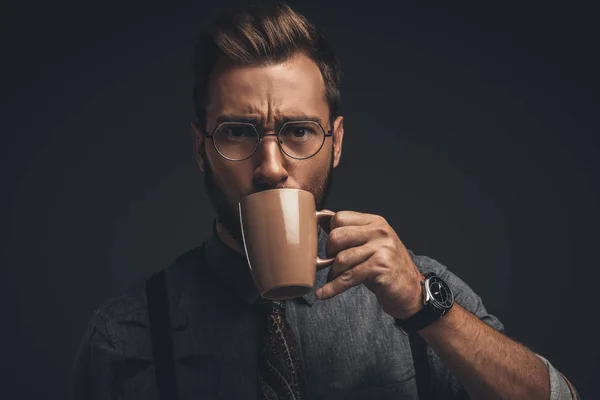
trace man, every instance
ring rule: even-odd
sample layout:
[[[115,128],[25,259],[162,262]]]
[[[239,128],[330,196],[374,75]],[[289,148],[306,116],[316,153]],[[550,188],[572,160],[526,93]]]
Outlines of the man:
[[[188,252],[160,273],[112,298],[95,312],[75,362],[73,394],[76,399],[213,399],[414,399],[419,398],[454,399],[569,399],[578,397],[570,382],[545,359],[503,335],[503,325],[485,309],[480,299],[467,285],[437,261],[408,251],[383,217],[352,211],[340,211],[332,218],[329,235],[320,231],[319,256],[335,256],[333,266],[318,271],[314,291],[300,298],[281,302],[267,302],[257,296],[243,251],[237,204],[242,197],[259,191],[276,188],[301,188],[314,194],[317,209],[323,209],[334,169],[340,161],[344,132],[343,117],[338,115],[340,72],[338,59],[316,28],[303,17],[284,5],[241,8],[219,18],[202,34],[196,49],[194,94],[199,123],[193,124],[197,161],[205,176],[206,190],[217,213],[212,236],[200,247]],[[307,141],[306,150],[293,152],[290,143],[294,140]]]

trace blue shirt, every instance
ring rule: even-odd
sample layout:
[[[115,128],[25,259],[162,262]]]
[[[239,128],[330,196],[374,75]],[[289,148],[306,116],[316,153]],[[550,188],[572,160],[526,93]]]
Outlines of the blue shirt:
[[[259,314],[256,301],[259,297],[252,280],[246,259],[230,249],[214,234],[203,245],[177,258],[165,271],[176,376],[180,399],[256,399]],[[315,291],[326,283],[329,268],[318,271],[313,291],[300,298],[287,301],[286,308],[287,317],[300,349],[309,399],[418,399],[415,370],[409,339],[394,323],[394,319],[382,310],[374,294],[361,284],[329,300],[320,301],[315,298]],[[140,282],[108,300],[94,312],[76,358],[73,372],[72,399],[158,399],[144,283]],[[503,331],[503,324],[486,310],[481,299],[467,284],[435,260],[409,252],[421,273],[433,272],[441,276],[453,290],[456,302],[498,331]],[[468,394],[431,348],[426,349],[431,388],[435,399],[466,399]],[[552,400],[572,398],[565,379],[547,360],[540,356],[548,367]],[[325,257],[326,235],[322,230],[319,237],[319,255]]]

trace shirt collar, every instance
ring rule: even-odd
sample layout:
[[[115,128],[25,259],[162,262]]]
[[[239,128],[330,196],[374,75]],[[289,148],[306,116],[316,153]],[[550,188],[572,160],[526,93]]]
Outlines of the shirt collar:
[[[208,266],[219,279],[239,300],[248,304],[253,304],[259,299],[259,295],[254,284],[246,257],[228,247],[219,237],[216,231],[216,220],[213,224],[212,235],[205,243],[204,252]],[[315,292],[326,283],[327,278],[330,267],[316,271],[315,285],[311,291],[301,297],[305,302],[312,306],[316,300]],[[326,251],[327,234],[323,229],[319,227],[318,246],[318,251],[319,257],[326,258]]]

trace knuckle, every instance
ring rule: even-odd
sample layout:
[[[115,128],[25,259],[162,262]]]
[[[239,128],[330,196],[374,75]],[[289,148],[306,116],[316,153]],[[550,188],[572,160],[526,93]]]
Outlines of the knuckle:
[[[373,258],[374,264],[378,267],[383,267],[387,265],[388,263],[389,257],[386,255],[387,253],[381,249],[380,250],[376,252]]]
[[[374,215],[372,219],[372,223],[375,225],[387,226],[387,221],[383,216],[379,215]]]
[[[350,269],[345,271],[341,274],[340,278],[345,281],[349,281],[353,276],[353,272],[352,269]]]
[[[332,245],[336,245],[340,240],[340,230],[338,229],[333,229],[330,233],[328,237],[328,242],[334,244]]]
[[[343,252],[338,253],[335,258],[335,264],[341,265],[344,266],[349,262],[350,256],[347,251],[343,251]]]
[[[388,229],[387,225],[383,224],[378,224],[374,226],[374,233],[378,236],[387,236],[389,232]]]
[[[384,245],[381,249],[381,256],[384,261],[388,262],[392,260],[395,250],[392,245],[386,244],[388,245]]]
[[[332,256],[338,253],[340,245],[339,242],[340,240],[338,234],[336,231],[332,231],[329,235],[327,239],[326,248],[326,252],[328,256]]]
[[[377,274],[373,279],[373,284],[377,286],[379,286],[384,285],[388,283],[389,279],[385,274]]]

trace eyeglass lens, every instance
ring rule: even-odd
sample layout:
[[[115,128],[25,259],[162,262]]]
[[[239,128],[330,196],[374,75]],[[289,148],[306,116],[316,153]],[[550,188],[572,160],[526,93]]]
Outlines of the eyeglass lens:
[[[307,158],[312,156],[318,152],[323,145],[325,134],[322,128],[318,124],[311,121],[304,122],[289,122],[283,125],[278,136],[280,146],[285,153],[292,157],[299,158]],[[260,137],[253,125],[242,123],[222,123],[213,134],[213,138],[214,144],[218,151],[226,158],[234,160],[242,160],[252,155],[259,143]]]

